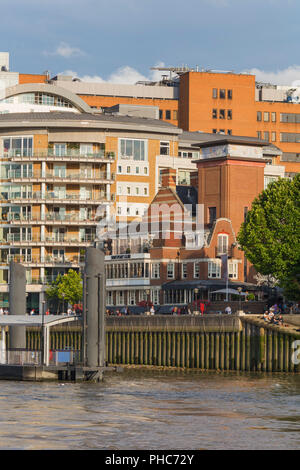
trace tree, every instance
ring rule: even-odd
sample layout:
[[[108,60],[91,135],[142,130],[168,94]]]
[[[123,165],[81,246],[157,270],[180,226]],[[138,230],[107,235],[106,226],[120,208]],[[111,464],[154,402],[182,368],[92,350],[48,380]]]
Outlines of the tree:
[[[265,275],[270,275],[278,280],[280,286],[284,289],[286,294],[289,298],[298,300],[300,296],[300,284],[299,280],[300,266],[300,173],[293,180],[281,179],[270,184],[253,202],[252,207],[240,229],[238,240],[246,256],[260,274]]]
[[[83,291],[82,281],[81,274],[71,269],[67,273],[63,275],[59,274],[46,291],[48,298],[54,300],[63,301],[73,305],[82,301]]]

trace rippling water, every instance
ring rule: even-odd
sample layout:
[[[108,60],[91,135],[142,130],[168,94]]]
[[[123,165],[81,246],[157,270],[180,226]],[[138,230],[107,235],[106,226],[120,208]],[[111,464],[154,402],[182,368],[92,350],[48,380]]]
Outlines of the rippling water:
[[[195,373],[129,370],[122,373],[106,375],[103,383],[96,384],[8,382],[0,380],[0,449],[66,449],[79,450],[96,449],[117,450],[220,449],[298,449],[300,441],[300,376],[285,374],[209,373]]]

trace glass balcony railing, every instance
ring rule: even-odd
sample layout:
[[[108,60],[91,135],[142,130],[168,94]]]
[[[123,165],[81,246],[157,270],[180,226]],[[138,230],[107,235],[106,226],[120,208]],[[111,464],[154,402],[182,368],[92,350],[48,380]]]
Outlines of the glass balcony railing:
[[[70,244],[87,243],[95,241],[96,237],[96,234],[79,235],[75,235],[71,236],[67,234],[63,234],[49,235],[44,237],[44,240],[39,234],[38,236],[34,235],[30,235],[24,236],[20,234],[14,234],[8,234],[7,236],[0,240],[3,243],[7,242],[20,243],[66,243]]]
[[[7,175],[1,177],[2,180],[6,180],[23,179],[21,180],[30,179],[60,180],[64,179],[73,182],[77,180],[92,181],[102,180],[113,181],[115,180],[115,174],[106,172],[85,172],[85,171],[73,173],[65,172],[58,172],[60,173],[52,172],[46,172],[45,174],[39,171],[30,171],[24,172],[17,170],[16,171],[12,170],[13,171],[9,171]]]
[[[27,160],[43,159],[51,157],[51,158],[59,160],[69,159],[76,160],[82,159],[109,160],[115,160],[115,152],[108,151],[104,151],[84,152],[79,150],[73,149],[60,152],[53,149],[44,149],[34,150],[30,149],[25,150],[21,149],[11,149],[2,153],[1,158],[23,158]]]
[[[29,255],[23,255],[15,254],[13,255],[8,255],[0,260],[0,264],[7,264],[11,261],[19,262],[25,264],[33,264],[37,265],[44,264],[55,265],[53,266],[60,265],[66,265],[68,266],[73,265],[77,265],[84,262],[84,256],[78,255],[62,255],[58,256],[52,255],[47,255],[43,257],[39,256]]]
[[[5,200],[37,200],[39,199],[47,201],[47,200],[82,201],[87,201],[97,203],[103,201],[110,201],[114,200],[114,195],[109,196],[104,193],[97,194],[93,193],[88,193],[80,194],[79,192],[75,193],[64,193],[48,192],[44,193],[40,191],[36,191],[33,193],[22,193],[18,192],[14,193],[2,193],[1,198]]]

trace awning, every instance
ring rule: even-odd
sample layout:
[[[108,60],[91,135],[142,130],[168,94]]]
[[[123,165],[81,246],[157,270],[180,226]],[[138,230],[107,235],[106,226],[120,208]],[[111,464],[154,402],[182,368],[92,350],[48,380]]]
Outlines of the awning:
[[[213,289],[217,290],[226,288],[226,281],[221,279],[212,279],[210,280],[186,280],[188,281],[181,280],[171,281],[163,284],[161,288],[165,291],[170,290],[181,290],[185,289],[188,290],[192,290],[196,288],[203,290],[204,289]],[[240,287],[244,290],[252,291],[257,290],[261,290],[261,287],[254,284],[244,282],[232,281],[228,281],[228,288],[235,289]]]
[[[238,292],[240,291],[233,289],[230,288],[226,289],[222,289],[210,292],[213,293],[222,293],[236,295],[241,295],[245,296],[248,295],[247,293],[243,292]]]

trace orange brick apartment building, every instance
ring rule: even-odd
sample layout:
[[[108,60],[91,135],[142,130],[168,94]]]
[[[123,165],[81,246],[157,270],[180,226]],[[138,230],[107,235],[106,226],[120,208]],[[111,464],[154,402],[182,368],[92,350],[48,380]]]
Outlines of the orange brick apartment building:
[[[191,69],[169,68],[175,78],[163,75],[161,82],[143,82],[132,85],[118,85],[106,83],[85,83],[74,77],[58,76],[51,78],[46,74],[15,74],[14,83],[19,85],[33,83],[41,84],[46,83],[65,89],[77,95],[95,112],[100,112],[104,108],[111,107],[119,104],[140,105],[157,108],[157,118],[168,122],[186,131],[199,131],[209,133],[219,133],[240,136],[252,136],[274,144],[282,150],[282,155],[277,157],[276,163],[285,166],[286,175],[290,176],[299,171],[300,155],[300,88],[289,86],[278,86],[269,84],[257,83],[254,75],[234,73],[235,72],[197,71]],[[1,72],[1,77],[4,73],[13,75],[13,72]]]

